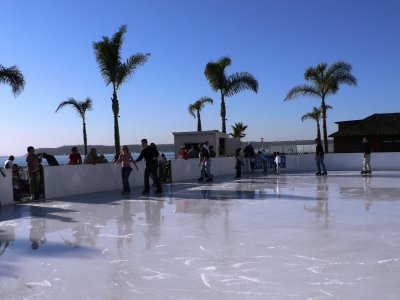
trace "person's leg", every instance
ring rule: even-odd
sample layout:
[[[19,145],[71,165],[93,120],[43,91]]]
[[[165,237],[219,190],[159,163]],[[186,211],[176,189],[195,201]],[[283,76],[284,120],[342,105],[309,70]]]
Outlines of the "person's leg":
[[[241,167],[239,164],[236,168],[236,174],[235,178],[241,178]]]
[[[161,193],[162,191],[162,187],[160,181],[160,180],[157,173],[158,167],[158,165],[154,165],[151,167],[151,171],[153,174],[153,176],[156,187],[157,188],[156,193]]]
[[[317,172],[317,174],[321,174],[320,159],[320,157],[316,157]]]
[[[369,172],[371,172],[371,168],[370,164],[371,156],[370,154],[366,154],[366,170]]]
[[[325,173],[327,173],[326,168],[324,162],[324,157],[322,156],[320,160],[320,163],[322,167],[323,171],[323,173],[327,174]]]
[[[121,169],[121,173],[123,188],[123,192],[126,192],[126,188],[125,173],[125,169],[123,166]]]
[[[129,193],[130,191],[129,177],[132,170],[132,168],[128,167],[125,168],[124,180],[125,182],[124,187],[124,191]]]
[[[206,159],[206,170],[208,177],[212,177],[211,168],[211,159],[210,157],[207,161]]]
[[[202,162],[201,165],[201,175],[199,179],[200,180],[204,180],[206,175],[206,167],[205,162]]]
[[[41,186],[41,179],[40,172],[35,172],[34,175],[34,199],[37,200],[38,200],[40,196]]]
[[[150,189],[149,184],[149,179],[151,171],[151,168],[147,166],[145,167],[144,178],[144,191],[142,192],[148,193]]]

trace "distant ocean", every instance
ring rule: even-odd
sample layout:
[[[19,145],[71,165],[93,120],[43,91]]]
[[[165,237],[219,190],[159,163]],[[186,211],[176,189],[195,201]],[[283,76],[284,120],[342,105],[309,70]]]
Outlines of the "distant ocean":
[[[58,155],[60,156],[55,156],[55,157],[60,165],[66,165],[68,162],[68,156],[66,155]],[[16,156],[14,162],[20,166],[26,166],[26,156]],[[175,157],[175,153],[173,152],[163,152],[168,160],[174,159]],[[103,154],[110,163],[114,159],[114,154]],[[4,164],[8,157],[4,156],[0,157],[0,167],[4,167]],[[141,153],[132,153],[133,158],[136,159],[139,155]],[[47,161],[43,158],[42,163],[43,165],[47,165]],[[82,155],[82,160],[84,160],[84,155]]]

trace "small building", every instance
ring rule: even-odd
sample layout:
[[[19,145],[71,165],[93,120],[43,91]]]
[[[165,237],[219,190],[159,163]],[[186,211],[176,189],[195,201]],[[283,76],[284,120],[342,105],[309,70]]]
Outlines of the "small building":
[[[207,140],[209,141],[209,145],[213,145],[217,156],[234,156],[236,148],[240,148],[240,139],[231,137],[228,134],[219,132],[218,130],[213,130],[211,131],[205,131],[197,132],[199,131],[185,132],[173,132],[174,138],[174,149],[176,158],[181,147],[183,146],[187,149],[190,149],[192,146],[197,147],[201,143]]]
[[[334,151],[337,153],[343,153],[362,152],[362,141],[363,137],[368,137],[373,152],[400,152],[400,113],[388,113],[386,114],[374,114],[362,120],[355,120],[336,122],[338,125],[338,131],[329,136],[334,138]]]

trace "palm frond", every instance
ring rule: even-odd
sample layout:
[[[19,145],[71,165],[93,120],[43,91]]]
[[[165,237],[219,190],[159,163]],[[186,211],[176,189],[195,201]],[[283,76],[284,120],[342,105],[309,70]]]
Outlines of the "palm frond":
[[[217,64],[221,66],[222,69],[225,70],[225,68],[231,65],[231,61],[230,57],[226,56],[224,56],[222,57],[216,61]]]
[[[188,111],[190,115],[192,115],[195,119],[196,117],[195,112],[197,109],[195,105],[195,102],[194,104],[190,104],[188,107]]]
[[[198,101],[199,102],[203,105],[201,106],[204,107],[204,104],[208,103],[213,104],[213,99],[207,96],[205,96],[201,97]]]
[[[243,124],[242,122],[238,122],[233,125],[231,125],[233,132],[229,134],[233,137],[240,138],[242,138],[246,136],[246,134],[244,134],[244,132],[248,127],[248,126]]]
[[[112,37],[111,39],[107,37],[102,37],[102,40],[99,42],[94,42],[93,47],[95,52],[96,60],[100,68],[101,76],[102,74],[107,86],[111,83],[116,83],[118,76],[118,70],[120,66],[121,62],[121,49],[123,41],[123,37],[127,30],[127,26],[123,24],[119,29]]]
[[[24,88],[25,85],[25,81],[23,76],[21,72],[18,68],[17,66],[12,66],[8,68],[4,67],[4,66],[0,65],[0,83],[10,84],[12,91],[15,96],[21,93]]]
[[[211,87],[214,91],[223,90],[225,86],[225,78],[224,69],[218,63],[212,62],[210,62],[206,65],[204,73],[206,77],[206,78],[209,82]]]
[[[258,91],[258,81],[249,73],[245,72],[242,72],[238,73],[234,73],[226,78],[227,83],[225,91],[225,95],[228,97],[236,94],[242,91],[247,90],[251,90],[255,92],[256,94]]]
[[[136,53],[128,58],[125,63],[120,64],[118,68],[117,75],[117,86],[116,84],[117,90],[121,84],[125,82],[126,82],[130,75],[132,75],[137,68],[147,62],[148,59],[150,55],[150,53]]]
[[[321,97],[321,93],[320,92],[316,87],[308,85],[299,85],[290,89],[284,100],[284,101],[291,100],[299,96],[317,96]]]

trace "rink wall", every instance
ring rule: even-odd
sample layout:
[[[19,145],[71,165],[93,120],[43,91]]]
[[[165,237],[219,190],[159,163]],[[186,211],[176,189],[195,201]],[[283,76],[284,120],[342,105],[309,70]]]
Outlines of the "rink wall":
[[[121,171],[121,167],[108,162],[107,164],[70,166],[66,165],[53,167],[45,166],[44,170],[45,190],[46,198],[50,199],[82,194],[113,190],[122,190]],[[358,153],[333,153],[325,155],[325,163],[328,171],[359,171],[362,167],[362,154]],[[174,182],[197,179],[200,173],[197,159],[190,160],[171,160],[172,180]],[[286,168],[281,168],[281,174],[296,172],[312,172],[316,170],[314,155],[310,154],[306,155],[290,155],[286,156]],[[391,171],[400,170],[400,153],[373,153],[371,157],[371,163],[373,171],[386,170]],[[215,176],[233,174],[235,173],[234,166],[236,160],[232,157],[221,157],[212,160],[212,171]],[[7,175],[6,179],[0,176],[0,201],[2,205],[14,203],[12,191],[12,179],[10,170],[5,170]],[[134,169],[130,177],[130,183],[133,188],[143,186],[143,177],[145,162],[139,163],[139,170]]]

